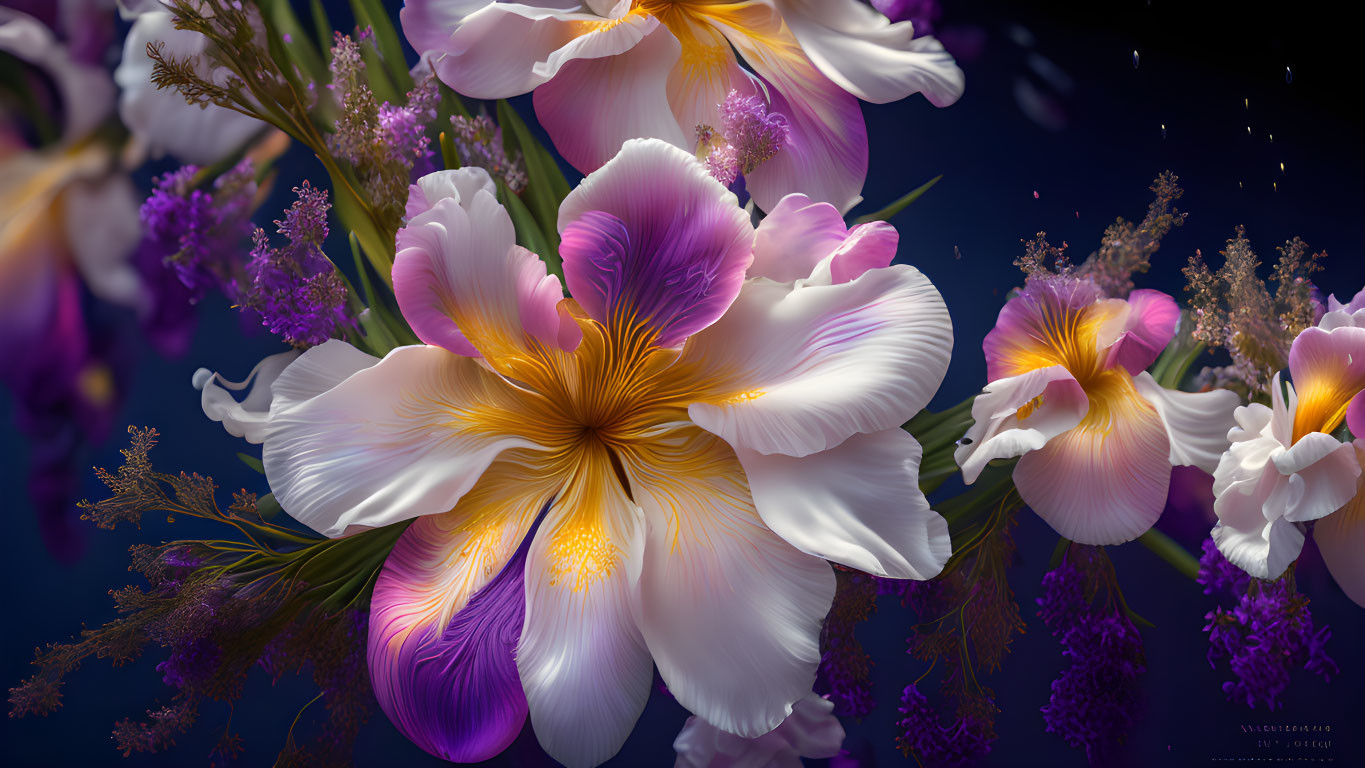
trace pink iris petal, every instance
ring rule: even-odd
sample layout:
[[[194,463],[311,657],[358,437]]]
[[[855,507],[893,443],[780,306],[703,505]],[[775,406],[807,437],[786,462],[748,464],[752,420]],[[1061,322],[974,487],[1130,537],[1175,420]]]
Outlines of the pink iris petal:
[[[811,277],[817,272],[825,272],[831,284],[842,284],[855,279],[868,270],[888,266],[895,257],[899,233],[887,222],[873,222],[848,229],[838,211],[831,204],[814,202],[803,194],[792,194],[784,197],[762,221],[756,231],[754,245],[754,261],[749,270],[749,277],[766,277],[781,283]],[[829,263],[822,269],[816,268],[827,259]]]
[[[1358,436],[1365,437],[1365,392],[1355,394],[1350,402],[1346,415],[1346,421],[1352,436]]]
[[[1030,368],[1021,366],[1021,359],[1040,356],[1057,357],[1051,337],[1040,330],[1051,321],[1072,313],[1078,313],[1103,298],[1099,289],[1092,281],[1069,278],[1030,279],[1023,291],[1004,305],[999,314],[996,324],[983,341],[983,350],[987,366],[987,379],[992,381],[1026,372]]]
[[[632,140],[623,147],[621,153],[569,195],[561,206],[559,222],[566,280],[573,295],[589,316],[605,324],[643,321],[657,333],[659,346],[671,346],[720,318],[738,294],[751,259],[752,227],[733,195],[712,178],[694,157],[659,140]]]
[[[1355,603],[1365,607],[1365,559],[1361,553],[1365,551],[1365,491],[1358,486],[1354,498],[1343,507],[1315,523],[1313,535],[1329,571],[1337,583]],[[1354,444],[1358,461],[1365,465],[1365,443],[1358,441]]]
[[[396,234],[398,251],[393,268],[394,291],[401,310],[420,340],[460,355],[475,357],[514,354],[524,348],[528,335],[548,346],[573,349],[582,337],[575,323],[559,309],[563,294],[558,278],[547,275],[544,263],[531,252],[515,244],[515,233],[509,216],[494,196],[492,181],[482,169],[464,168],[427,175],[411,188],[407,208],[408,224]]]
[[[669,106],[666,85],[680,55],[680,42],[652,17],[630,16],[609,33],[599,31],[595,36],[630,33],[640,42],[619,55],[580,58],[567,62],[553,79],[535,89],[533,99],[536,115],[567,162],[585,173],[599,169],[619,151],[626,140],[637,138],[658,138],[680,147],[691,145]]]
[[[1169,295],[1158,291],[1142,289],[1133,291],[1128,298],[1128,311],[1123,318],[1124,324],[1113,344],[1109,346],[1106,367],[1121,366],[1134,375],[1139,374],[1154,362],[1174,335],[1181,311]]]
[[[405,735],[428,753],[453,762],[478,762],[498,755],[517,737],[527,716],[527,707],[514,656],[525,613],[525,559],[531,536],[526,535],[516,552],[443,628],[419,607],[431,601],[432,580],[440,589],[440,574],[432,574],[433,568],[449,568],[449,540],[430,516],[416,521],[402,536],[390,554],[374,588],[370,622],[369,663],[373,687],[382,709]]]

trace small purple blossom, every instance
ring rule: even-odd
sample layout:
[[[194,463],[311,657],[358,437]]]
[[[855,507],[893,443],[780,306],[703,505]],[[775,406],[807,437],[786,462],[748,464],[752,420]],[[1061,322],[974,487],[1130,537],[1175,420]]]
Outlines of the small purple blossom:
[[[235,286],[235,291],[241,304],[259,313],[265,326],[295,346],[319,345],[354,323],[347,311],[347,287],[340,274],[324,254],[322,246],[328,232],[327,213],[330,207],[326,190],[315,189],[306,182],[294,189],[299,198],[276,224],[278,232],[288,240],[288,246],[272,248],[264,230],[256,229],[245,280]]]
[[[156,179],[155,188],[141,208],[146,246],[174,271],[180,282],[189,290],[192,300],[199,300],[208,289],[223,289],[229,284],[251,229],[249,221],[251,202],[256,192],[253,166],[249,160],[244,160],[215,181],[211,190],[195,188],[192,183],[199,170],[196,166],[186,166]]]
[[[1041,709],[1048,732],[1058,733],[1071,747],[1084,750],[1091,764],[1104,764],[1128,735],[1141,703],[1138,678],[1146,672],[1142,638],[1114,595],[1112,566],[1100,550],[1072,546],[1065,561],[1043,578],[1043,596],[1037,599],[1038,615],[1061,642],[1070,665],[1052,685],[1049,703]]]
[[[817,671],[816,691],[825,694],[834,704],[834,715],[841,717],[866,717],[877,703],[871,691],[871,659],[855,636],[857,626],[866,621],[875,610],[878,591],[878,580],[869,574],[841,569],[836,571],[837,585],[833,604],[820,635],[821,658]]]
[[[696,127],[700,157],[703,152],[708,171],[727,187],[733,185],[738,177],[752,173],[757,167],[779,153],[790,142],[790,130],[786,117],[778,113],[769,113],[761,97],[741,95],[732,89],[723,103],[719,105],[720,123],[719,128],[703,124]]]
[[[1332,634],[1329,627],[1316,628],[1308,605],[1310,600],[1296,591],[1292,571],[1274,582],[1252,579],[1225,559],[1210,539],[1205,541],[1199,577],[1207,595],[1235,601],[1231,608],[1219,605],[1205,616],[1210,645],[1207,658],[1212,668],[1221,659],[1226,659],[1234,678],[1221,686],[1230,700],[1243,700],[1251,709],[1262,701],[1271,712],[1280,705],[1279,698],[1289,686],[1292,670],[1301,668],[1328,681],[1339,669],[1325,649]]]
[[[519,193],[525,188],[528,180],[524,170],[520,154],[511,159],[504,153],[500,127],[487,114],[473,118],[455,116],[451,118],[453,130],[452,141],[460,162],[464,165],[484,168],[494,179],[501,179],[513,193]]]
[[[990,752],[992,739],[989,735],[992,729],[989,724],[969,712],[945,725],[916,685],[912,684],[904,689],[898,711],[901,716],[897,722],[897,744],[903,755],[913,755],[921,765],[949,768],[962,768],[976,764]]]

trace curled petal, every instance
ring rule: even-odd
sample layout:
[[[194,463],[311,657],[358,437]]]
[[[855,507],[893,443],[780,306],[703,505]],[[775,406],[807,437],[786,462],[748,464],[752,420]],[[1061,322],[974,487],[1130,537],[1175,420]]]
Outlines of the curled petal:
[[[559,217],[565,277],[571,292],[587,314],[605,325],[620,327],[640,324],[657,334],[657,346],[672,346],[720,318],[738,293],[751,259],[753,230],[735,198],[693,156],[658,140],[632,140],[606,165],[588,178],[562,202]]]
[[[532,521],[554,492],[543,476],[514,461],[496,462],[451,512],[419,518],[402,535],[390,553],[373,589],[368,658],[373,687],[382,709],[404,734],[429,753],[454,762],[475,762],[496,756],[514,740],[525,722],[527,707],[514,657],[525,614],[525,563]]]
[[[1135,377],[1153,363],[1173,337],[1180,317],[1180,311],[1174,300],[1167,294],[1153,290],[1139,289],[1131,293],[1122,312],[1115,313],[1106,322],[1106,327],[1100,330],[1100,344],[1107,347],[1106,368],[1121,366]]]
[[[1278,517],[1271,520],[1260,517],[1244,528],[1222,519],[1211,531],[1211,537],[1221,553],[1231,562],[1254,577],[1262,579],[1275,579],[1282,575],[1287,568],[1300,554],[1304,541],[1304,535],[1296,525]]]
[[[1355,495],[1356,480],[1362,473],[1353,446],[1324,433],[1316,432],[1304,436],[1286,451],[1276,453],[1270,458],[1274,469],[1282,476],[1264,502],[1267,520],[1276,514],[1294,522],[1304,522],[1322,517],[1337,510]]]
[[[0,8],[0,49],[44,70],[56,87],[63,111],[63,141],[70,142],[79,140],[98,127],[113,107],[114,89],[105,68],[81,63],[72,57],[70,50],[55,39],[50,29],[35,17],[9,8]]]
[[[1161,387],[1149,373],[1143,371],[1133,379],[1138,393],[1155,408],[1166,429],[1170,445],[1170,463],[1177,466],[1194,466],[1211,473],[1216,469],[1225,450],[1229,447],[1228,432],[1235,425],[1233,413],[1239,407],[1240,397],[1227,389],[1190,393]]]
[[[974,482],[990,461],[1020,456],[1043,447],[1049,440],[1070,430],[1079,424],[1089,410],[1089,401],[1082,387],[1064,366],[1056,365],[991,382],[975,399],[972,406],[973,423],[954,454],[967,483]]]
[[[631,596],[637,587],[644,535],[639,509],[623,494],[604,446],[586,451],[534,537],[526,567],[526,614],[516,659],[536,737],[548,754],[571,768],[597,765],[615,754],[630,733],[649,695],[652,670],[648,651],[630,611]]]
[[[687,409],[691,420],[735,446],[763,453],[802,456],[831,448],[854,434],[897,428],[929,401],[945,374],[952,346],[951,320],[939,294],[927,277],[911,266],[897,265],[869,271],[853,281],[839,285],[777,284],[762,278],[748,281],[734,305],[717,323],[689,340],[678,365],[694,368],[709,390]]]
[[[563,4],[559,7],[534,7],[547,4],[492,2],[472,0],[407,0],[399,17],[405,35],[419,54],[429,54],[438,77],[457,92],[469,97],[483,99],[507,98],[531,91],[554,78],[565,64],[575,59],[616,56],[628,51],[658,23],[649,17],[637,17],[615,24],[594,14],[578,12],[576,4]]]
[[[668,690],[680,704],[720,729],[750,739],[773,731],[811,690],[819,658],[818,633],[833,600],[835,580],[828,563],[797,550],[763,525],[746,490],[744,472],[730,447],[714,436],[689,426],[622,456],[633,492],[645,513],[647,538],[634,611],[642,633]]]
[[[800,458],[778,454],[766,455],[745,449],[737,450],[759,514],[771,530],[800,550],[874,575],[899,579],[927,579],[939,574],[951,553],[947,524],[930,506],[917,484],[922,448],[906,431],[897,428],[874,433],[855,435],[834,448]]]
[[[853,0],[777,0],[777,6],[804,51],[822,72],[840,87],[862,100],[877,103],[896,101],[919,92],[936,106],[948,106],[957,101],[965,87],[965,75],[937,40],[929,36],[914,37],[912,24],[904,22],[894,24],[867,4]]]
[[[1155,409],[1138,395],[1128,374],[1113,370],[1103,380],[1087,388],[1091,405],[1081,424],[1021,458],[1012,477],[1023,501],[1063,536],[1081,544],[1104,545],[1123,543],[1139,536],[1154,524],[1164,507],[1171,473],[1170,448],[1165,428]]]
[[[698,716],[690,717],[674,741],[674,748],[677,753],[676,768],[803,768],[802,758],[830,758],[839,754],[845,733],[837,717],[833,716],[833,702],[812,693],[793,705],[792,714],[772,731],[756,738],[748,739],[723,731]]]
[[[815,203],[803,194],[792,194],[783,198],[755,231],[754,262],[747,273],[751,277],[766,277],[777,282],[789,282],[807,277],[814,282],[837,284],[851,281],[871,269],[888,267],[895,256],[899,238],[896,229],[886,222],[872,222],[848,229],[838,211],[827,203]]]
[[[374,527],[450,510],[498,455],[511,448],[536,448],[535,444],[512,433],[529,421],[522,394],[469,358],[452,355],[439,348],[418,346],[397,348],[374,366],[361,370],[325,392],[288,408],[272,410],[262,458],[268,480],[286,513],[327,536],[339,536],[351,526]],[[292,365],[277,381],[276,388],[291,378]]]
[[[394,291],[401,310],[420,339],[459,355],[487,357],[497,367],[500,359],[522,356],[533,339],[546,346],[574,348],[582,337],[574,321],[558,309],[563,296],[559,278],[547,275],[545,264],[532,253],[515,244],[515,231],[506,210],[496,201],[491,180],[482,168],[438,172],[422,179],[409,191],[408,224],[396,234],[398,251],[393,268]]]
[[[217,373],[200,367],[192,378],[193,387],[201,391],[201,407],[210,420],[222,423],[229,434],[257,444],[263,442],[272,399],[271,387],[285,368],[299,356],[299,351],[292,350],[265,358],[253,368],[245,380],[238,382],[229,381]],[[249,392],[242,401],[237,401],[230,391],[240,391],[249,387]],[[340,345],[346,342],[332,340]]]

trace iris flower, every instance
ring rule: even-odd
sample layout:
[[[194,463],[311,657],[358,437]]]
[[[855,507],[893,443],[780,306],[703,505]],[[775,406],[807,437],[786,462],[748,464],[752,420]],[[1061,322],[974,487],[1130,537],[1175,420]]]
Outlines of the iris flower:
[[[373,590],[368,663],[378,700],[395,724],[420,747],[445,759],[474,762],[497,754],[516,737],[527,715],[548,754],[571,766],[598,764],[617,752],[648,698],[653,662],[677,701],[721,730],[751,739],[776,728],[811,691],[819,656],[818,631],[831,605],[835,582],[829,560],[886,577],[922,579],[938,574],[950,553],[947,527],[916,487],[921,447],[899,426],[927,402],[944,376],[951,349],[950,320],[938,291],[916,268],[891,264],[898,236],[884,222],[847,230],[835,208],[793,194],[755,229],[730,193],[690,154],[658,140],[635,140],[564,199],[558,220],[569,300],[536,255],[519,246],[487,172],[469,168],[426,175],[411,190],[392,277],[401,311],[425,345],[397,348],[380,361],[334,339],[290,361],[271,384],[272,403],[231,401],[217,381],[200,376],[207,412],[237,433],[263,442],[265,474],[286,512],[330,537],[417,517],[391,552]]]
[[[990,382],[972,405],[973,424],[956,453],[967,483],[974,482],[990,460],[1021,456],[1012,476],[1022,500],[1065,538],[1084,544],[1116,544],[1138,537],[1153,525],[1165,506],[1172,465],[1194,465],[1210,472],[1217,466],[1239,398],[1227,390],[1191,393],[1162,388],[1146,370],[1173,336],[1180,313],[1171,297],[1157,291],[1136,290],[1126,300],[1106,298],[1092,281],[1066,276],[1030,278],[1025,289],[1002,308],[996,325],[983,342]]]
[[[935,38],[915,35],[910,22],[894,23],[860,0],[587,0],[533,0],[523,3],[458,0],[407,0],[400,16],[404,32],[417,52],[430,56],[438,77],[455,90],[473,98],[497,99],[534,91],[535,112],[562,156],[585,173],[602,166],[628,138],[655,137],[692,152],[697,145],[697,126],[719,126],[719,108],[732,88],[742,96],[762,96],[770,111],[785,115],[791,131],[788,147],[747,175],[746,186],[757,205],[767,212],[787,193],[800,191],[845,210],[857,203],[868,167],[867,137],[858,99],[881,104],[922,92],[936,106],[952,105],[964,90],[964,75]],[[750,69],[741,68],[736,52]]]
[[[1215,471],[1215,512],[1220,520],[1211,535],[1224,557],[1257,578],[1278,578],[1301,551],[1305,536],[1298,524],[1318,519],[1312,533],[1334,578],[1354,601],[1365,606],[1365,568],[1361,557],[1365,541],[1365,497],[1360,491],[1363,442],[1342,442],[1331,434],[1346,423],[1354,437],[1365,433],[1365,305],[1365,290],[1346,306],[1332,298],[1319,326],[1302,331],[1292,344],[1288,364],[1293,385],[1274,377],[1271,407],[1254,403],[1236,410],[1237,427],[1230,432],[1231,444]]]

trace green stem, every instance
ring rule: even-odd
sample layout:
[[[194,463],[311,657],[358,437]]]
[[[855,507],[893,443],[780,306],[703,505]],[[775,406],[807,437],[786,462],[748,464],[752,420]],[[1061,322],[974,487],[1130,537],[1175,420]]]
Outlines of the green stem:
[[[1137,539],[1139,542],[1152,552],[1168,563],[1181,574],[1191,579],[1195,579],[1199,573],[1200,567],[1198,560],[1183,547],[1168,536],[1153,527]]]

